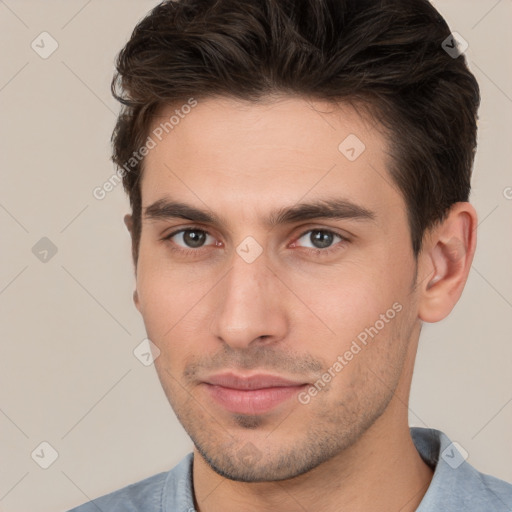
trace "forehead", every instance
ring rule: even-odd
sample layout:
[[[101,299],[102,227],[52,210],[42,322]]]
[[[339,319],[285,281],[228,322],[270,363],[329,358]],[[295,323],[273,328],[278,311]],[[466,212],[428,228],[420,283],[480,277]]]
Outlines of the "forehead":
[[[144,207],[166,196],[200,206],[219,207],[240,212],[249,208],[261,209],[270,204],[284,206],[298,202],[302,198],[318,199],[335,194],[364,203],[373,210],[385,209],[388,202],[401,203],[401,197],[387,172],[388,160],[386,137],[362,108],[355,110],[351,105],[314,101],[292,97],[283,97],[258,104],[227,98],[212,98],[199,101],[191,108],[175,105],[162,109],[154,119],[149,135],[155,145],[146,155],[141,186]]]

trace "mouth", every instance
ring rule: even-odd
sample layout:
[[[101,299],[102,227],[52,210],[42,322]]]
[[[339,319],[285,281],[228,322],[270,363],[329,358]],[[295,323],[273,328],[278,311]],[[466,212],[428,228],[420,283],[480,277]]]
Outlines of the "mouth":
[[[212,376],[203,381],[202,386],[210,397],[219,405],[229,412],[241,414],[262,414],[268,412],[297,395],[301,390],[309,385],[308,383],[289,380],[276,375],[260,374],[248,376],[243,376],[230,373],[225,373]]]

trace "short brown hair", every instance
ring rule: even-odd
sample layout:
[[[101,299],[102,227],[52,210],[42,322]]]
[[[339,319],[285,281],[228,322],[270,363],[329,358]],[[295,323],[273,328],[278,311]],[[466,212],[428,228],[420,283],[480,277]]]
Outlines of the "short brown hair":
[[[443,49],[443,44],[450,36],[450,28],[428,0],[177,0],[160,2],[136,27],[130,39],[118,56],[112,87],[113,94],[123,105],[112,136],[114,163],[126,171],[126,164],[147,139],[153,116],[165,105],[220,96],[258,102],[271,95],[280,94],[332,101],[358,101],[368,106],[387,132],[392,162],[390,176],[405,198],[414,256],[420,253],[424,231],[444,219],[452,204],[469,199],[471,174],[476,146],[477,113],[480,102],[479,87],[463,56],[455,58]],[[133,257],[136,265],[141,231],[141,197],[140,182],[144,162],[143,158],[123,174],[123,185],[129,196],[133,217]]]

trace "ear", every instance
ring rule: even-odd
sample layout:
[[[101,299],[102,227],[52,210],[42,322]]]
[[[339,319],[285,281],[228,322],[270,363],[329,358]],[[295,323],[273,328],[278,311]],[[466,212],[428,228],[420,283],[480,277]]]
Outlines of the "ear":
[[[124,222],[127,228],[130,233],[132,240],[132,257],[135,258],[134,252],[135,250],[133,243],[133,216],[127,213],[124,217]],[[136,307],[141,312],[139,297],[136,289],[133,293],[133,300]],[[137,269],[134,258],[135,270],[135,274],[137,274]]]
[[[124,222],[130,234],[132,234],[133,226],[133,218],[131,214],[126,214],[124,217]]]
[[[132,258],[134,265],[135,274],[137,274],[137,258],[136,249],[134,241],[133,224],[133,216],[130,214],[126,214],[124,217],[124,222],[130,234],[132,243]]]
[[[137,290],[136,289],[133,293],[133,300],[136,307],[139,312],[142,312]]]
[[[477,214],[473,206],[467,202],[458,202],[453,205],[444,221],[432,229],[424,239],[424,245],[419,256],[419,264],[418,281],[416,285],[419,290],[419,304],[418,315],[421,320],[432,323],[442,320],[451,312],[461,295],[467,280],[473,259],[476,247]]]

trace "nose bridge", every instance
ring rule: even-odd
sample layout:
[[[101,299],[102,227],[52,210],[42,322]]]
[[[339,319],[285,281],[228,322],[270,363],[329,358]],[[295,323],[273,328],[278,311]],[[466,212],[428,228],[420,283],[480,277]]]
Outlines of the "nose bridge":
[[[287,326],[287,320],[284,305],[279,299],[279,292],[275,275],[267,267],[266,257],[261,256],[250,262],[246,261],[243,257],[236,253],[233,258],[230,270],[223,280],[216,298],[217,305],[211,327],[213,334],[226,343],[238,348],[243,348],[263,337],[268,342],[282,338],[285,334]]]

